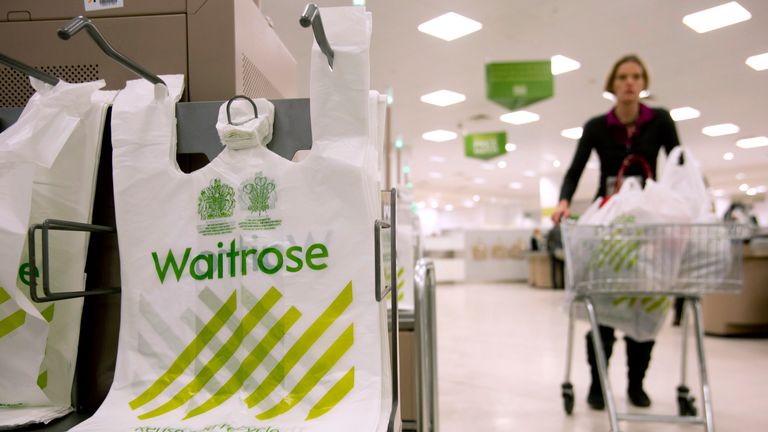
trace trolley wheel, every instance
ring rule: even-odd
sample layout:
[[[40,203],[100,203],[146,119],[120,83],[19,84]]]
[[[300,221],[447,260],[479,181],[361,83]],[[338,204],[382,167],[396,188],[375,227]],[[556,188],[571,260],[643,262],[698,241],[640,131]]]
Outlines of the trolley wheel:
[[[562,384],[561,388],[565,412],[569,415],[572,413],[574,406],[574,400],[575,402],[573,387],[571,383],[567,382]]]
[[[689,395],[689,390],[686,386],[682,385],[677,387],[677,392],[678,412],[680,416],[697,416],[697,409],[695,405],[695,398]]]

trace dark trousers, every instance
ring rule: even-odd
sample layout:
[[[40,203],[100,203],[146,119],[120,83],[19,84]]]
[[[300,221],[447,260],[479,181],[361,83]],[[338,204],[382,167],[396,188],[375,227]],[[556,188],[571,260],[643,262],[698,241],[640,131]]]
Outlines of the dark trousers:
[[[625,335],[629,388],[637,387],[642,389],[642,383],[649,365],[652,351],[655,341],[639,342]],[[599,328],[599,333],[605,351],[606,365],[613,351],[613,346],[616,339],[614,333],[614,328],[600,325]],[[592,341],[592,333],[591,331],[586,334],[587,340],[587,354],[592,376],[592,386],[599,386],[599,376],[597,370],[597,365],[594,347]]]

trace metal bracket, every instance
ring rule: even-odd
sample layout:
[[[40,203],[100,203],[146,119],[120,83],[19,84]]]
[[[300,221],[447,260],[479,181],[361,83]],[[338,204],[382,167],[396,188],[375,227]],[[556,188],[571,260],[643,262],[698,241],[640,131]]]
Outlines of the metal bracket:
[[[64,40],[68,40],[77,33],[84,28],[102,51],[110,57],[127,68],[153,84],[158,84],[167,85],[164,81],[157,76],[149,72],[130,59],[113,48],[103,37],[91,20],[83,16],[79,16],[74,18],[64,27],[58,30],[57,35]]]
[[[28,233],[28,250],[30,270],[29,277],[30,296],[33,301],[40,303],[97,295],[120,293],[120,287],[83,291],[60,292],[52,293],[50,287],[49,234],[50,230],[103,233],[113,233],[117,231],[112,227],[67,221],[48,219],[41,224],[34,224],[30,226]],[[42,281],[43,295],[38,295],[37,288],[36,242],[35,233],[38,229],[42,232]]]
[[[317,43],[322,52],[326,55],[329,67],[333,70],[334,52],[330,45],[325,33],[318,7],[313,3],[308,3],[299,21],[301,26],[305,28],[311,25]]]

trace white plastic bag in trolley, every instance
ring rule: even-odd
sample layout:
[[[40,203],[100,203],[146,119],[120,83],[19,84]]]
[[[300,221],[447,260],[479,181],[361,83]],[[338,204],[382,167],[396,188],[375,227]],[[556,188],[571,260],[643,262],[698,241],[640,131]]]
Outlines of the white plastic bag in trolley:
[[[687,223],[691,220],[685,203],[676,193],[648,179],[644,190],[636,178],[628,178],[617,193],[598,209],[592,208],[578,222],[584,228],[572,230],[567,241],[570,249],[569,270],[575,282],[592,281],[593,299],[599,324],[618,328],[634,339],[641,341],[652,340],[662,327],[672,301],[668,296],[657,295],[653,292],[673,289],[665,283],[677,278],[687,239],[684,227],[679,230],[668,231],[676,235],[662,236],[653,235],[660,232],[653,224]],[[646,296],[607,295],[612,289],[625,290],[648,291]],[[596,239],[589,233],[588,225],[601,225],[609,227],[607,235],[605,229],[594,230],[603,237]],[[607,282],[611,280],[625,281],[620,285]],[[579,316],[584,319],[587,315],[579,310]],[[604,282],[602,286],[595,285]]]
[[[694,290],[706,287],[716,287],[730,272],[733,259],[731,241],[728,228],[718,222],[711,196],[705,183],[703,174],[695,157],[690,149],[677,146],[669,154],[659,184],[678,194],[688,207],[688,211],[694,224],[690,230],[685,252],[683,256],[678,277],[681,282],[678,288],[685,288]]]
[[[380,430],[387,425],[390,402],[384,389],[386,324],[385,308],[374,299],[374,221],[379,214],[378,174],[374,169],[378,157],[368,131],[370,16],[360,8],[322,9],[322,17],[335,58],[332,72],[317,47],[313,50],[311,86],[312,150],[299,164],[284,159],[260,144],[263,134],[250,146],[227,147],[212,162],[198,171],[185,175],[174,165],[174,104],[182,92],[182,76],[163,76],[171,95],[155,98],[155,88],[145,81],[132,81],[118,95],[113,110],[114,179],[123,291],[119,348],[115,379],[107,398],[93,418],[76,427],[75,431],[266,431],[359,432]],[[269,121],[271,109],[265,100],[256,100],[261,121]],[[244,100],[234,100],[232,110],[246,113],[251,110]]]
[[[0,134],[0,262],[0,399],[0,428],[35,422],[47,422],[72,410],[70,397],[77,353],[82,303],[80,299],[38,304],[29,299],[29,277],[32,270],[27,259],[27,230],[30,224],[40,223],[49,218],[85,223],[90,222],[97,165],[106,110],[112,93],[96,91],[104,85],[103,81],[81,84],[59,83],[54,87],[32,79],[32,85],[36,90],[17,122]],[[52,291],[76,291],[84,289],[87,236],[83,233],[52,232],[50,236],[50,282]]]

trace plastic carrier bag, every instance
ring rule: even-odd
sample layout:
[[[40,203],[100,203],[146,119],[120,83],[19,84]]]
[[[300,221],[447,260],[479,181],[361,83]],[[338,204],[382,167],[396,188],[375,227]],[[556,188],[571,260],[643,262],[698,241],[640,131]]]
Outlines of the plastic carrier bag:
[[[642,341],[654,339],[663,324],[672,301],[668,296],[654,295],[653,291],[669,289],[664,282],[678,277],[684,252],[687,246],[687,234],[684,227],[674,231],[673,235],[655,236],[653,224],[690,223],[690,216],[685,203],[676,193],[648,178],[644,189],[637,178],[629,178],[621,184],[620,190],[608,200],[599,200],[603,206],[594,205],[578,220],[578,224],[567,232],[568,265],[569,279],[577,283],[588,281],[598,320],[600,324],[617,328],[635,340]],[[646,296],[611,295],[610,290],[626,290],[649,291]],[[568,302],[572,301],[575,287],[571,286]],[[577,316],[586,320],[586,313],[579,309]]]
[[[0,429],[30,423],[47,422],[71,411],[71,392],[77,353],[83,299],[34,304],[29,297],[29,277],[32,270],[27,260],[27,230],[31,224],[41,223],[48,218],[86,223],[91,220],[97,166],[106,111],[113,93],[96,91],[105,85],[103,81],[80,84],[72,84],[61,81],[54,87],[32,79],[32,85],[37,91],[30,100],[16,123],[0,134],[0,258],[0,384]],[[50,231],[50,282],[52,292],[84,290],[85,277],[84,272],[88,236],[84,233],[68,233]]]
[[[716,284],[718,280],[722,281],[730,272],[733,260],[732,243],[727,226],[720,224],[714,210],[714,205],[705,183],[703,174],[691,150],[677,146],[671,151],[667,159],[659,184],[676,193],[685,201],[693,224],[682,260],[678,277],[681,282],[678,289],[695,289],[701,285],[696,282],[704,280],[711,284]]]
[[[236,148],[226,145],[222,153],[200,170],[184,175],[175,164],[174,107],[182,92],[183,76],[164,76],[170,95],[155,97],[156,88],[145,81],[132,81],[119,93],[113,108],[114,183],[123,290],[119,347],[114,383],[98,412],[74,431],[341,431],[358,432],[385,429],[391,404],[386,387],[386,309],[375,300],[373,226],[380,212],[377,167],[378,155],[369,130],[369,66],[370,16],[362,8],[322,9],[327,36],[336,54],[332,72],[317,46],[313,47],[311,81],[312,152],[298,164],[284,159],[265,147],[264,127],[246,127],[254,112],[246,100],[234,100],[232,123],[244,126],[238,132],[226,127],[223,141],[254,132],[252,147],[240,141]],[[259,122],[271,121],[270,102],[257,99]]]

